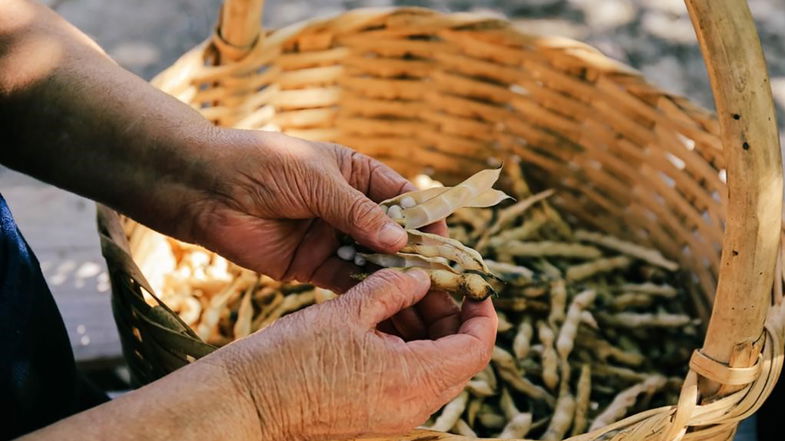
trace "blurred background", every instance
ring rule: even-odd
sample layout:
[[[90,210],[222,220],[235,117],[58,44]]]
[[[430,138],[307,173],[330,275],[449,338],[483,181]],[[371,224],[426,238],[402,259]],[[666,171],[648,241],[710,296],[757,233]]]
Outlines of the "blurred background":
[[[444,11],[482,11],[505,15],[524,31],[537,34],[566,36],[589,43],[608,55],[640,70],[651,82],[668,91],[686,96],[708,108],[713,108],[706,72],[683,0],[285,0],[267,0],[264,22],[269,27],[278,27],[300,20],[339,13],[347,9],[370,6],[422,6]],[[94,205],[89,201],[0,167],[0,190],[13,210],[22,231],[38,255],[45,274],[63,314],[78,362],[108,389],[124,388],[119,340],[111,317],[108,279],[95,232]],[[182,54],[209,36],[217,17],[220,0],[44,0],[47,4],[93,38],[121,65],[148,80],[175,61]],[[780,136],[785,145],[785,5],[782,0],[750,0],[749,4],[757,23],[769,67],[781,131]]]

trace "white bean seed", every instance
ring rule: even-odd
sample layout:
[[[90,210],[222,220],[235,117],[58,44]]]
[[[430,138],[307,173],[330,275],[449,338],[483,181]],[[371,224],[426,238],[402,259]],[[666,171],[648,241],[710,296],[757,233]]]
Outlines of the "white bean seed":
[[[400,206],[404,209],[412,208],[416,205],[416,201],[410,196],[405,196],[407,197],[403,197],[400,201]]]
[[[397,205],[394,205],[388,208],[388,216],[394,219],[399,219],[403,218],[403,215],[401,207]]]
[[[345,245],[338,248],[337,253],[338,257],[346,261],[352,261],[355,257],[356,250],[353,246],[349,245]]]

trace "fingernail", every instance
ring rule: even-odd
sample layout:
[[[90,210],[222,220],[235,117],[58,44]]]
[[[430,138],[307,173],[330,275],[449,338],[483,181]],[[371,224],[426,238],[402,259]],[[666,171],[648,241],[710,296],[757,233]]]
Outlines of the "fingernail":
[[[430,281],[430,277],[425,271],[415,268],[407,269],[406,273],[411,277],[418,280],[418,282],[423,283],[423,284]]]
[[[381,243],[386,246],[391,247],[396,245],[406,240],[406,234],[402,227],[397,224],[393,223],[388,223],[383,227],[379,233],[378,238]]]

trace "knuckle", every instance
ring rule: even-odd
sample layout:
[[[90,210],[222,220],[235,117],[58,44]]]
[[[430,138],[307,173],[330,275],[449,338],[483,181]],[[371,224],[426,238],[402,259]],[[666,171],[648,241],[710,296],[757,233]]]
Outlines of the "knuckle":
[[[385,288],[389,290],[391,289],[396,292],[401,291],[407,288],[411,279],[400,271],[389,269],[383,269],[374,273],[372,277],[367,280],[379,285],[379,288]]]
[[[493,345],[488,346],[480,343],[471,346],[470,352],[471,360],[474,362],[467,366],[468,374],[473,375],[485,368],[491,359]]]
[[[349,208],[349,216],[355,224],[361,227],[371,227],[377,222],[381,213],[376,205],[369,200],[363,197],[359,197],[354,200]]]

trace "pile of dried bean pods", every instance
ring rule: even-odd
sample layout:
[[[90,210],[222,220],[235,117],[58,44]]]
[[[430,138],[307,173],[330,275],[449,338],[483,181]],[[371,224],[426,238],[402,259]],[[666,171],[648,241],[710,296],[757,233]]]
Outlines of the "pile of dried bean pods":
[[[491,364],[471,380],[464,391],[434,416],[425,426],[469,436],[558,440],[607,425],[635,412],[676,402],[691,352],[700,344],[701,324],[692,316],[677,264],[663,257],[658,251],[600,233],[572,229],[547,201],[550,191],[532,195],[518,167],[506,168],[518,201],[497,210],[460,209],[449,220],[450,236],[481,252],[487,266],[507,283],[493,299],[499,314],[499,333]]]
[[[499,314],[499,333],[491,364],[469,382],[465,390],[432,417],[426,427],[471,436],[557,440],[617,421],[627,415],[656,406],[675,403],[691,351],[700,344],[701,327],[690,311],[677,266],[657,251],[596,232],[573,230],[547,201],[553,191],[531,194],[518,166],[505,167],[517,201],[491,209],[474,207],[490,207],[507,199],[505,194],[490,188],[500,173],[488,169],[453,188],[444,188],[422,176],[415,181],[424,191],[382,202],[382,206],[410,232],[410,243],[397,255],[377,255],[350,243],[338,250],[339,256],[358,265],[358,274],[372,270],[368,263],[390,267],[417,266],[428,270],[435,285],[461,296],[480,299],[495,291],[493,300]],[[153,285],[163,300],[206,341],[219,346],[268,326],[281,316],[334,297],[333,293],[306,284],[282,283],[247,271],[204,249],[167,239],[171,252],[170,270]],[[448,219],[451,240],[427,234],[416,229],[453,212]]]
[[[201,339],[213,345],[220,346],[248,335],[269,325],[282,316],[296,311],[315,303],[321,303],[336,296],[333,292],[307,284],[279,282],[266,276],[260,275],[235,265],[223,258],[198,246],[187,244],[166,238],[166,245],[170,253],[166,260],[171,262],[168,266],[174,269],[149,280],[162,301],[179,315],[182,320],[194,330]],[[162,259],[158,259],[159,267]],[[150,303],[156,303],[150,298]]]

